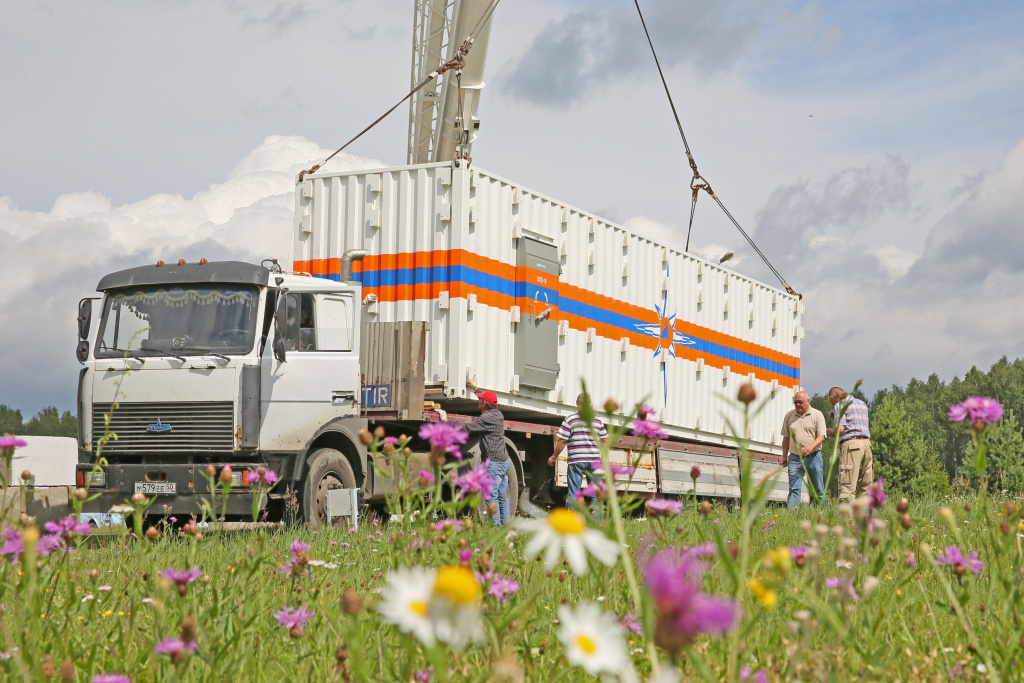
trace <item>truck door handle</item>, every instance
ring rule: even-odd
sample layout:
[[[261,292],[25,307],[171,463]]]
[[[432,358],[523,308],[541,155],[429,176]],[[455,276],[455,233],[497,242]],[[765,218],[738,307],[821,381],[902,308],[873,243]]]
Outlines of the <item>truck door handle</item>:
[[[331,397],[332,405],[337,405],[349,402],[355,402],[356,398],[356,395],[354,391],[332,391]]]

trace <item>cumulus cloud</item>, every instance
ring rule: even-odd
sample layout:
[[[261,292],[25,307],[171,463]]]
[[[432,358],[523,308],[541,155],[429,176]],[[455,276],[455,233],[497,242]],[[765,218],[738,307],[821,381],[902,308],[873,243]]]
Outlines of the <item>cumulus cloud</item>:
[[[638,17],[632,4],[621,3],[611,6],[593,7],[552,19],[538,32],[522,54],[507,68],[499,88],[504,94],[548,107],[559,108],[577,101],[593,88],[629,77],[641,70],[654,76],[654,64]],[[645,19],[664,69],[684,62],[707,76],[732,68],[756,35],[761,13],[750,5],[732,0],[713,2],[657,0],[644,4]]]
[[[47,403],[72,408],[77,364],[74,358],[76,303],[82,297],[95,296],[95,284],[106,273],[160,260],[233,259],[254,262],[273,256],[286,263],[291,242],[294,180],[298,172],[330,153],[302,137],[271,136],[241,160],[224,180],[191,197],[163,193],[118,206],[96,191],[60,195],[49,212],[20,210],[10,197],[0,197],[0,238],[4,245],[6,284],[0,291],[0,347],[8,351],[0,357],[0,403],[17,406],[30,414]],[[381,161],[339,154],[325,167],[331,171],[385,166]]]
[[[814,391],[864,377],[869,391],[936,372],[944,377],[961,374],[975,364],[986,365],[1003,356],[1024,356],[1024,318],[1009,313],[1024,305],[1024,245],[1020,224],[1024,209],[1024,144],[1022,140],[1008,153],[1000,167],[970,180],[959,203],[930,226],[914,226],[922,218],[920,189],[914,181],[915,168],[897,157],[888,157],[869,164],[841,170],[821,180],[790,183],[775,190],[757,216],[755,239],[792,284],[804,294],[807,335],[803,344],[804,383]],[[915,251],[899,244],[904,232],[925,227],[928,239]],[[744,270],[770,281],[768,272],[747,252]]]

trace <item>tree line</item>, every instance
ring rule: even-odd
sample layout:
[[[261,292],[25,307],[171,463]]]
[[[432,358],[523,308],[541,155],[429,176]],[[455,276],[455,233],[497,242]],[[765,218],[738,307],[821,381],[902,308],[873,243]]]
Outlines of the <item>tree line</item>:
[[[991,396],[1001,402],[1005,409],[1004,418],[987,431],[988,467],[986,475],[991,489],[1024,493],[1024,425],[1021,421],[1024,410],[1024,359],[1010,361],[1004,356],[986,372],[974,367],[961,378],[955,377],[946,383],[933,373],[925,382],[914,378],[907,385],[878,390],[870,400],[858,390],[853,393],[869,405],[871,438],[876,477],[884,478],[889,491],[909,496],[946,495],[956,487],[977,486],[980,480],[973,467],[974,447],[968,430],[948,421],[948,407],[972,395]],[[69,411],[59,412],[55,406],[45,407],[25,423],[20,410],[0,404],[0,434],[36,435],[77,437],[77,417]],[[815,394],[810,402],[828,417],[832,408],[825,395]],[[827,459],[832,452],[834,440],[828,438],[822,448]],[[836,491],[837,471],[834,467],[829,488]]]
[[[973,395],[989,396],[999,400],[1005,410],[1002,420],[988,429],[986,435],[988,466],[985,476],[990,489],[1024,493],[1024,427],[1020,421],[1024,411],[1024,359],[1010,361],[1004,356],[986,372],[974,367],[961,378],[955,377],[946,383],[933,373],[925,382],[914,378],[906,385],[879,390],[870,401],[860,392],[853,392],[869,405],[871,439],[875,476],[884,478],[887,490],[909,496],[946,495],[954,490],[977,486],[981,479],[974,469],[974,449],[969,430],[948,420],[949,406]],[[825,413],[827,421],[831,407],[826,395],[812,396],[812,405]],[[827,457],[831,454],[833,441],[829,439],[822,448]]]
[[[24,422],[22,411],[0,403],[0,435],[8,433],[17,435],[77,437],[78,418],[69,411],[59,412],[55,406],[49,406],[42,409],[31,418],[28,422]]]

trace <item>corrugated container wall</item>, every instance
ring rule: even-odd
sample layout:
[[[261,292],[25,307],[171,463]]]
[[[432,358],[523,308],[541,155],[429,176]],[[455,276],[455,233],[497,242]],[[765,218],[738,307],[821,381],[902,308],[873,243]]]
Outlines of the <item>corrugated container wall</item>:
[[[780,425],[800,380],[801,302],[795,297],[475,168],[456,168],[446,163],[347,173],[310,175],[296,185],[294,271],[339,279],[341,257],[348,249],[363,248],[370,254],[354,270],[364,289],[363,321],[427,321],[426,382],[443,384],[447,397],[466,397],[470,378],[500,394],[501,403],[561,415],[571,413],[583,379],[599,402],[610,396],[627,409],[642,401],[654,407],[669,434],[682,438],[729,445],[727,418],[740,428],[742,415],[727,404],[742,383],[752,380],[759,396],[772,399],[753,421],[749,435],[761,451],[778,452]]]

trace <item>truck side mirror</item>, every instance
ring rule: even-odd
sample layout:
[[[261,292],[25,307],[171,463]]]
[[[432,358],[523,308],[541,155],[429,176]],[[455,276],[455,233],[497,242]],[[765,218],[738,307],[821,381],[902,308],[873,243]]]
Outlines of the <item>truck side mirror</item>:
[[[79,362],[84,364],[88,358],[90,347],[88,341],[83,339],[78,342],[76,349],[76,356]]]
[[[284,329],[287,321],[288,303],[287,289],[283,288],[279,291],[275,314],[275,340],[273,344],[273,350],[275,358],[281,362],[286,362],[286,350],[284,338]]]
[[[77,321],[78,323],[78,333],[80,339],[87,339],[90,329],[92,314],[92,300],[87,298],[81,300],[79,304]]]

